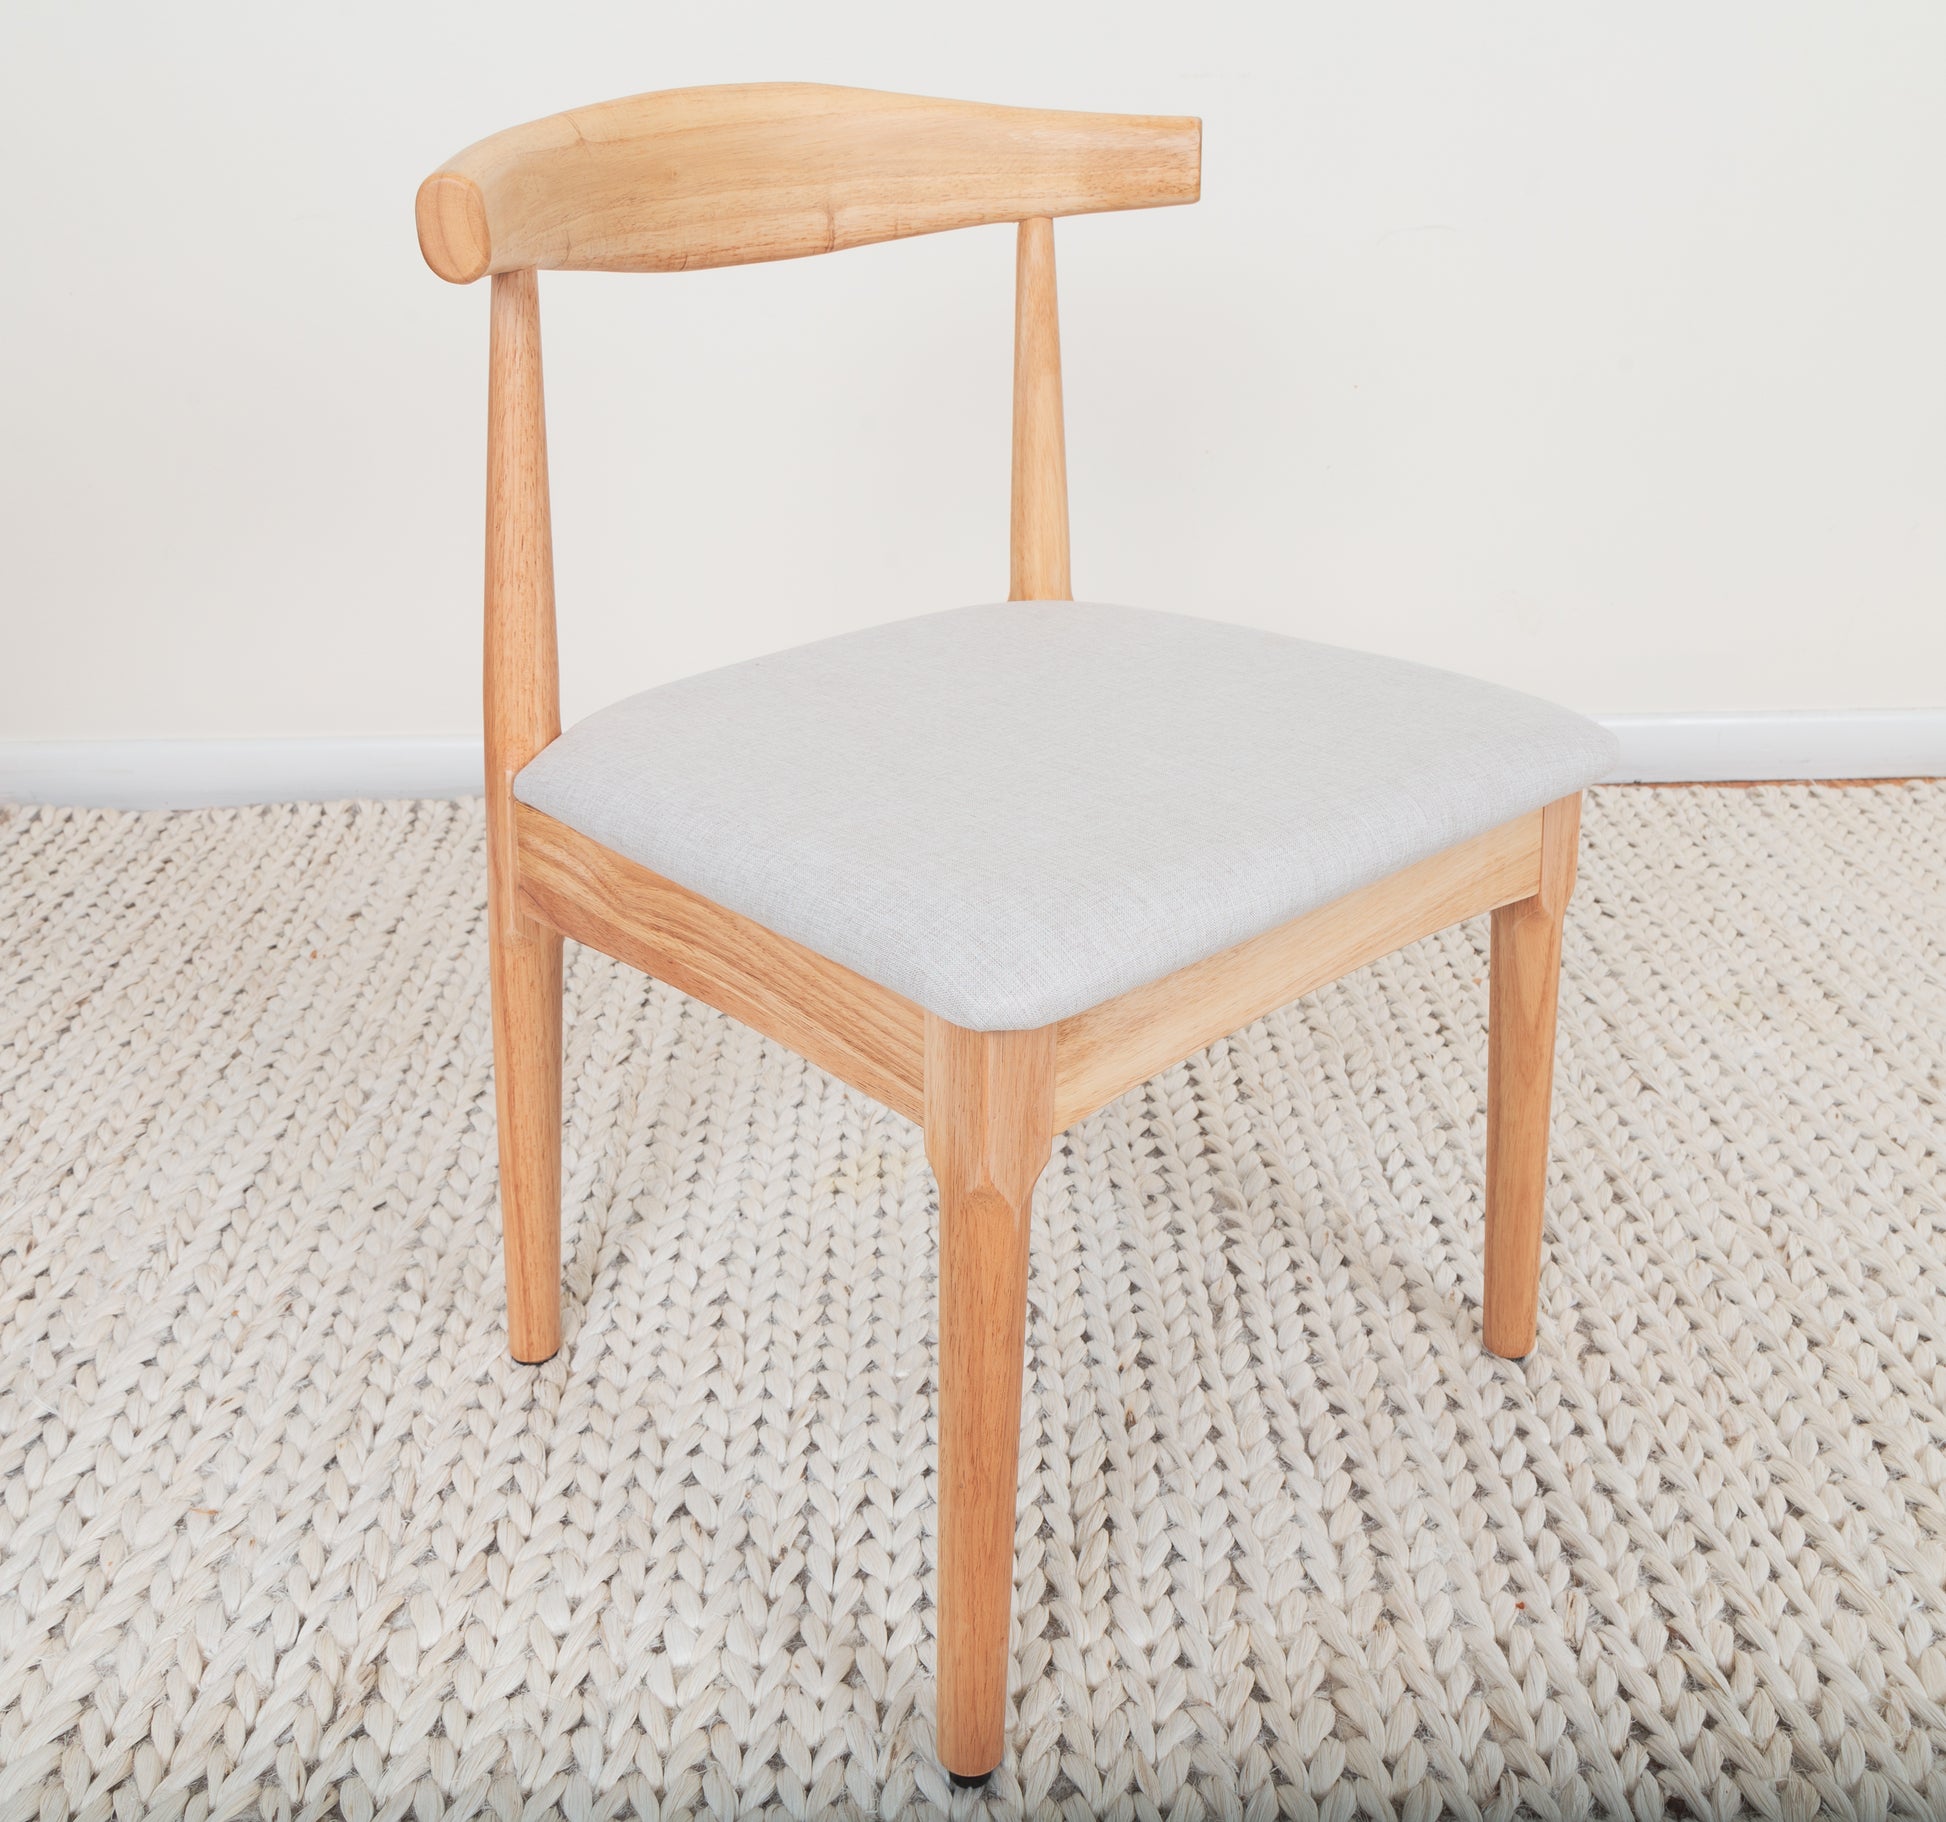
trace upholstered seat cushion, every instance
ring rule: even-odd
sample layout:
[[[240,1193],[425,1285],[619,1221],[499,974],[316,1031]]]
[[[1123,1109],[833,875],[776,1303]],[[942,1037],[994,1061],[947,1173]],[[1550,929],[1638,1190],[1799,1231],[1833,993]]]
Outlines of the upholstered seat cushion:
[[[565,733],[517,775],[516,797],[631,859],[973,1029],[1041,1026],[1197,960],[1595,780],[1616,762],[1613,737],[1589,719],[1522,694],[1415,664],[1193,618],[1107,605],[1033,602],[969,607],[884,625],[664,685],[603,709]]]

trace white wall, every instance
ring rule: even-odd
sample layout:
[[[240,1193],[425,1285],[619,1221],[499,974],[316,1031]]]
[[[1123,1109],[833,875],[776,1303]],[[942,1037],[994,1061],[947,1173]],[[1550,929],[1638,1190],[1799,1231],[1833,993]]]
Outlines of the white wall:
[[[1066,223],[1060,231],[1078,592],[1219,614],[1465,667],[1599,711],[1946,705],[1946,7],[1912,4],[1243,4],[622,4],[8,4],[0,12],[0,134],[8,270],[0,284],[0,739],[464,732],[475,727],[486,292],[439,283],[419,263],[410,210],[417,179],[472,137],[569,104],[645,88],[744,78],[801,77],[1037,104],[1201,113],[1206,123],[1205,200],[1196,208]],[[544,280],[567,710],[764,647],[1004,590],[1011,237],[1004,227],[767,268],[656,279],[557,274]]]

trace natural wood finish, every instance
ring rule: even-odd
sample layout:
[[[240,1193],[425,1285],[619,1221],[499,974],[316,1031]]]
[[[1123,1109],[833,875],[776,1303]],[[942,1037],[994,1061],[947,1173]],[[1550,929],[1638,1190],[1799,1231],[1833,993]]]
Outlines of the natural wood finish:
[[[421,186],[416,207],[420,244],[429,267],[453,283],[521,268],[671,271],[799,257],[900,237],[988,223],[1194,202],[1200,188],[1200,123],[1193,119],[1023,109],[810,84],[774,83],[661,91],[583,107],[496,134],[460,152]]]
[[[1542,813],[1536,810],[1191,966],[1069,1017],[1056,1027],[1056,1128],[1057,1132],[1158,1072],[1268,1012],[1424,935],[1535,892],[1541,863]]]
[[[492,236],[480,183],[462,170],[442,169],[423,180],[415,200],[415,223],[423,259],[436,274],[452,283],[470,283],[487,274],[492,264]]]
[[[561,937],[523,916],[515,886],[513,775],[560,732],[549,505],[537,282],[531,270],[495,278],[491,303],[484,675],[489,924],[501,1196],[511,1352],[523,1362],[547,1360],[560,1346]]]
[[[939,1186],[939,1404],[937,1644],[937,1747],[944,1766],[960,1778],[978,1778],[998,1766],[1003,1750],[1032,1192],[1051,1151],[1054,1047],[1052,1030],[976,1034],[929,1015],[926,1022],[926,1147]]]
[[[607,849],[529,805],[516,806],[520,894],[526,913],[739,1019],[910,1119],[924,1118],[924,1015],[917,1005],[840,965]]]
[[[1544,814],[1539,884],[1536,893],[1495,910],[1492,922],[1483,1330],[1486,1349],[1499,1356],[1522,1358],[1535,1343],[1563,921],[1575,880],[1581,806],[1579,793],[1548,805]]]
[[[1011,600],[1071,600],[1068,504],[1061,369],[1053,230],[1051,219],[1039,217],[1020,222],[1017,237],[1016,327],[1014,372],[1010,568]]]
[[[978,1779],[1001,1761],[1004,1733],[1032,1195],[1056,1131],[1209,1042],[1351,969],[1461,918],[1493,911],[1485,1297],[1486,1347],[1524,1354],[1534,1337],[1562,915],[1573,883],[1580,797],[1565,798],[1169,976],[1035,1032],[969,1032],[513,799],[515,773],[560,733],[536,268],[668,270],[787,258],[982,222],[1018,221],[1010,592],[1015,600],[1067,600],[1071,586],[1053,218],[1196,199],[1201,131],[1196,120],[1056,113],[778,83],[649,94],[557,116],[479,142],[425,182],[417,198],[421,245],[433,270],[458,283],[494,272],[489,400],[485,694],[490,950],[510,1344],[517,1359],[544,1360],[560,1346],[561,942],[572,935],[740,1019],[908,1117],[921,1120],[939,1191],[938,1754],[953,1774]]]
[[[508,1300],[508,1346],[514,1359],[527,1363],[543,1362],[557,1353],[561,1341],[560,1270],[562,943],[559,934],[543,930],[508,941],[495,927],[490,942],[496,1100],[504,1263]]]

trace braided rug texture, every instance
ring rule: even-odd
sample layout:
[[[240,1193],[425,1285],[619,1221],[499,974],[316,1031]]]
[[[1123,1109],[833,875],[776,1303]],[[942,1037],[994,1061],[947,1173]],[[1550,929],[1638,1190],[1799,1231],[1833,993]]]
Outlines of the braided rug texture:
[[[918,1131],[744,1029],[595,954],[570,950],[567,1023],[566,1346],[543,1368],[504,1352],[478,804],[360,804],[154,814],[26,810],[0,819],[0,1819],[993,1815],[1369,1818],[1946,1814],[1946,786],[1596,792],[1568,931],[1540,1345],[1523,1364],[1486,1357],[1478,1337],[1487,925],[1454,928],[1267,1019],[1118,1101],[1059,1140],[1037,1198],[1008,1758],[985,1793],[954,1793],[932,1758],[934,1197]]]

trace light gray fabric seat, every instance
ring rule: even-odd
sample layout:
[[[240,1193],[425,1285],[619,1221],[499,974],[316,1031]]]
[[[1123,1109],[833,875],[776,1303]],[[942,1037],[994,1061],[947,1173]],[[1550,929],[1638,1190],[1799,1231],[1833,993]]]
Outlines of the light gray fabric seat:
[[[517,775],[516,797],[645,866],[972,1029],[1039,1027],[1197,960],[1595,780],[1616,763],[1614,738],[1587,718],[1509,690],[1415,664],[1177,615],[1107,605],[1025,602],[963,608],[877,627],[661,686],[601,710],[564,734]]]

